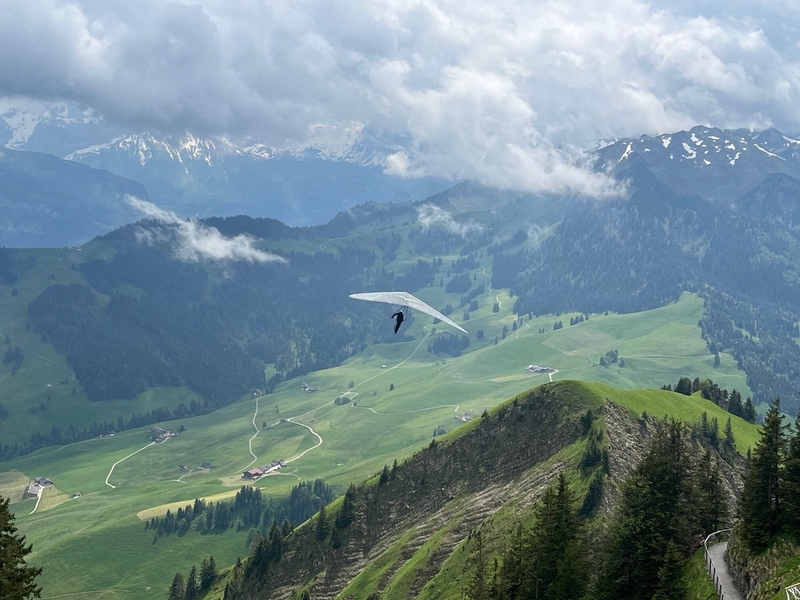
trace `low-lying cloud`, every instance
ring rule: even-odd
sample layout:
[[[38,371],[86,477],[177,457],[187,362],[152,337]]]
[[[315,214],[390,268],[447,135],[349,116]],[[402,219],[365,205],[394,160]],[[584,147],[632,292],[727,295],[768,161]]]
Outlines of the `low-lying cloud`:
[[[171,211],[162,208],[152,203],[130,195],[127,199],[128,204],[138,211],[145,217],[156,220],[169,228],[165,231],[154,231],[150,229],[137,228],[137,240],[147,243],[170,242],[177,259],[187,262],[216,261],[218,262],[239,261],[262,263],[288,263],[283,257],[262,250],[256,247],[257,239],[244,233],[233,237],[225,237],[216,228],[205,225],[198,220],[184,218]]]
[[[302,141],[317,123],[358,122],[402,144],[385,159],[386,172],[407,177],[425,175],[463,179],[538,192],[569,192],[603,197],[621,191],[606,175],[589,170],[575,149],[594,139],[674,131],[702,123],[723,127],[777,127],[792,134],[800,121],[800,14],[794,2],[652,0],[488,2],[481,0],[306,0],[234,3],[221,0],[188,0],[166,3],[156,0],[0,0],[0,95],[48,100],[73,100],[94,108],[116,123],[180,134],[247,136],[273,146]]]
[[[479,231],[483,229],[481,225],[471,220],[465,223],[461,223],[457,221],[446,211],[440,207],[432,204],[424,204],[417,207],[417,221],[425,228],[437,226],[444,229],[449,232],[463,237],[473,231]]]

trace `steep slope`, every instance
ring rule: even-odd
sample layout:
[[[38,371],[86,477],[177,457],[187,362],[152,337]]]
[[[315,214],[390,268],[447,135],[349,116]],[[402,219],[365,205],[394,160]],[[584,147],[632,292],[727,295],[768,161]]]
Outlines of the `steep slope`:
[[[575,489],[586,491],[593,472],[583,473],[577,467],[586,448],[587,411],[591,411],[608,439],[608,478],[600,505],[603,514],[612,511],[621,483],[640,460],[658,423],[653,417],[643,417],[606,397],[602,392],[618,393],[612,388],[567,381],[538,387],[481,416],[471,427],[462,428],[360,486],[352,487],[346,496],[327,507],[322,526],[320,514],[292,532],[284,541],[279,560],[256,549],[242,572],[235,571],[228,577],[228,598],[288,598],[300,587],[309,591],[312,598],[367,598],[376,595],[387,598],[458,598],[463,590],[466,549],[470,547],[471,533],[479,526],[488,545],[487,555],[502,550],[502,541],[560,471],[567,471]],[[726,498],[731,505],[740,486],[743,461],[739,458],[732,467],[723,462]],[[625,402],[642,401],[633,393],[619,396]],[[654,392],[665,400],[674,395],[669,392]]]

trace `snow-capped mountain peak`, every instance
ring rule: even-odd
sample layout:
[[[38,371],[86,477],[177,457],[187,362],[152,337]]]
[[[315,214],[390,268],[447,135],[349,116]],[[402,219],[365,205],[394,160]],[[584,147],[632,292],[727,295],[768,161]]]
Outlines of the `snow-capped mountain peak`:
[[[800,140],[773,129],[758,132],[744,129],[728,130],[704,126],[697,126],[688,131],[641,136],[637,139],[622,139],[597,151],[600,168],[622,168],[635,155],[641,158],[646,166],[665,181],[676,179],[686,182],[684,193],[703,196],[715,200],[729,199],[731,195],[756,183],[768,173],[784,173],[800,178]]]

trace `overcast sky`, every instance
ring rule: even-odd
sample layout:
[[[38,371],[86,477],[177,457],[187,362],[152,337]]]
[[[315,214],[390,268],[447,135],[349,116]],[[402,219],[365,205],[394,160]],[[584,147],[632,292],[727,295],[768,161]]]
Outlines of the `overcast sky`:
[[[302,140],[311,124],[354,121],[408,140],[406,151],[390,157],[385,169],[403,175],[427,174],[479,179],[494,184],[542,190],[574,189],[600,196],[609,191],[608,181],[585,170],[569,147],[592,139],[674,131],[698,124],[800,130],[800,3],[756,0],[643,2],[636,0],[554,0],[550,1],[422,0],[351,1],[327,0],[206,0],[170,3],[153,0],[0,0],[0,96],[78,101],[131,128],[251,137],[273,145]]]

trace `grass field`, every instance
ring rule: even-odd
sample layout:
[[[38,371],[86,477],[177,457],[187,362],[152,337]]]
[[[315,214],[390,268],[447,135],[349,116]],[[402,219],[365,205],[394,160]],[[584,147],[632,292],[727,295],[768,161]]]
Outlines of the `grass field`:
[[[58,490],[55,486],[48,486],[43,489],[41,495],[41,499],[36,510],[39,512],[50,510],[70,500],[71,496]]]
[[[428,319],[416,319],[411,328],[415,341],[373,346],[334,369],[309,374],[302,379],[321,391],[309,393],[301,389],[299,379],[285,382],[271,395],[257,399],[244,399],[211,414],[162,425],[187,428],[179,437],[148,447],[144,429],[123,432],[112,438],[89,440],[64,447],[48,448],[0,465],[0,485],[12,488],[23,482],[18,472],[51,478],[67,497],[80,490],[82,497],[30,515],[30,501],[17,505],[17,523],[35,547],[30,561],[46,567],[41,577],[45,599],[68,593],[85,592],[85,597],[134,600],[161,598],[173,575],[213,553],[220,567],[246,555],[248,532],[202,535],[195,532],[154,540],[141,520],[192,501],[195,497],[216,498],[236,492],[243,469],[275,459],[291,460],[281,476],[264,478],[256,484],[269,494],[284,495],[301,479],[320,477],[341,489],[426,445],[439,424],[449,431],[464,425],[460,415],[470,410],[474,416],[518,393],[548,381],[548,375],[529,376],[524,369],[533,362],[557,368],[552,380],[581,379],[598,382],[588,388],[599,397],[608,397],[636,411],[658,415],[679,414],[696,421],[703,409],[723,423],[728,416],[708,402],[657,390],[626,392],[611,388],[659,387],[684,375],[710,377],[723,386],[750,394],[732,358],[724,354],[717,370],[696,325],[702,313],[702,300],[686,293],[678,303],[647,312],[628,315],[592,315],[583,324],[552,331],[555,320],[569,322],[570,315],[537,317],[512,330],[511,300],[502,291],[480,297],[480,307],[466,324],[472,343],[467,353],[457,358],[438,357],[426,352],[434,334]],[[755,429],[732,418],[739,448],[754,444]],[[599,357],[615,348],[625,360],[625,367],[599,367]],[[438,306],[444,298],[440,287],[422,289],[418,296]],[[275,428],[258,432],[249,451],[254,419],[259,428],[264,421]],[[339,406],[332,401],[347,390],[353,402]],[[496,295],[503,308],[498,314],[490,311]],[[503,325],[508,325],[509,334],[495,345],[494,336],[502,337]],[[478,328],[485,330],[485,340],[474,339]],[[213,469],[197,468],[204,461],[212,462]],[[188,465],[190,473],[179,472],[178,464]]]
[[[5,472],[0,472],[0,495],[4,498],[9,498],[12,505],[21,501],[25,487],[29,484],[30,480],[25,474],[18,471],[7,471]]]

